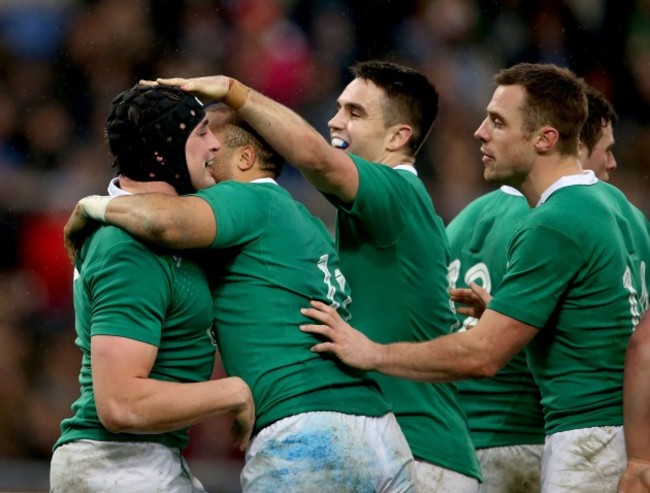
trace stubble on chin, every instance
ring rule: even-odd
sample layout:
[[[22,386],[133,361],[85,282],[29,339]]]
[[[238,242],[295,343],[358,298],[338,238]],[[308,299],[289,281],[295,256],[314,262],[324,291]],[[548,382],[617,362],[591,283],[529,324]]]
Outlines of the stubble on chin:
[[[486,166],[484,170],[484,180],[489,183],[499,183],[498,176],[494,167],[490,167]]]

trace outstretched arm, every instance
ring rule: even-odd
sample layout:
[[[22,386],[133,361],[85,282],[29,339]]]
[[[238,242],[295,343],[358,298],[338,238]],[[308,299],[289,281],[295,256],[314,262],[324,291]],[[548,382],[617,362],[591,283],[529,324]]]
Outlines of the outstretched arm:
[[[624,383],[623,387],[624,403],[624,432],[628,461],[626,469],[620,479],[618,489],[619,493],[645,493],[650,492],[650,388],[647,383],[650,376],[650,311],[642,319],[629,341],[626,353]]]
[[[356,196],[358,188],[358,174],[356,166],[350,157],[343,151],[333,147],[310,125],[294,111],[228,77],[222,76],[214,76],[188,79],[178,78],[156,80],[160,85],[173,85],[193,94],[205,101],[221,100],[233,108],[251,127],[289,163],[299,169],[312,184],[323,193],[334,195],[344,202],[351,202]]]
[[[216,236],[217,228],[215,216],[209,204],[199,197],[180,197],[159,193],[140,194],[114,197],[98,196],[89,196],[80,200],[64,231],[66,246],[71,245],[76,234],[75,225],[83,225],[82,218],[88,218],[120,227],[142,240],[149,241],[172,249],[202,248],[210,246]],[[75,213],[81,217],[75,217]]]
[[[314,352],[331,352],[349,366],[418,381],[443,382],[472,378],[491,377],[502,367],[534,337],[538,329],[488,309],[477,325],[472,330],[439,337],[426,342],[414,343],[395,343],[384,345],[375,343],[341,319],[336,310],[321,302],[311,301],[311,308],[302,309],[302,313],[322,324],[306,324],[300,327],[302,331],[321,335],[329,339],[312,347]]]

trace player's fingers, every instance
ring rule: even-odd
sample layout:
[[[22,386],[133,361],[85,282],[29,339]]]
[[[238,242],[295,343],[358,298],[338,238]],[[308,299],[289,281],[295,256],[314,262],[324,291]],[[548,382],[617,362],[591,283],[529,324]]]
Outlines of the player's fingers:
[[[70,241],[66,239],[65,244],[64,244],[68,259],[69,259],[70,263],[74,266],[76,261],[76,249],[73,243]]]
[[[474,308],[470,307],[457,307],[456,311],[460,314],[466,316],[473,316],[475,312]]]
[[[249,443],[252,431],[252,429],[249,429],[246,433],[242,430],[236,440],[235,444],[240,451],[245,451]]]
[[[314,320],[332,326],[334,321],[332,317],[328,312],[314,308],[302,308],[301,313],[305,316]]]
[[[246,438],[243,430],[241,426],[240,427],[238,423],[234,423],[231,429],[231,437],[233,441],[234,446],[240,450],[243,450],[242,447]]]
[[[330,342],[323,342],[325,343],[320,343],[315,345],[311,347],[311,351],[317,353],[330,352],[334,352],[334,345]]]
[[[175,78],[157,78],[156,81],[158,84],[166,86],[182,86],[188,83],[188,79],[177,77],[173,77]]]
[[[334,334],[334,330],[327,325],[307,324],[303,324],[298,328],[302,331],[307,333],[323,335],[324,336],[331,339]]]
[[[464,292],[460,293],[452,293],[450,296],[451,300],[455,302],[464,303],[470,303],[474,302],[478,299],[476,295],[474,293],[468,292]]]
[[[311,306],[316,309],[327,313],[334,311],[334,309],[330,306],[320,301],[316,300],[311,300],[310,303]]]
[[[158,85],[159,84],[155,81],[151,80],[145,80],[143,79],[138,82],[138,85],[148,87],[154,87]]]
[[[453,296],[457,296],[461,297],[466,296],[470,296],[474,294],[472,290],[469,288],[454,288],[449,290],[450,295]]]
[[[472,290],[481,301],[487,304],[487,301],[489,301],[490,295],[488,291],[474,282],[473,281],[470,285]]]
[[[329,305],[320,301],[315,300],[311,300],[309,304],[313,307],[306,310],[309,310],[310,317],[318,320],[332,327],[333,327],[342,320],[341,319],[336,309]]]

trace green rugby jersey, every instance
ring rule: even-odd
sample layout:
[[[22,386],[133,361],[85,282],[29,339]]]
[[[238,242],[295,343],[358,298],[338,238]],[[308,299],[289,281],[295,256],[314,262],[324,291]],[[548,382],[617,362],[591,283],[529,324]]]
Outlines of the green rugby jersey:
[[[648,263],[650,259],[650,234],[647,221],[617,188],[595,179],[590,171],[582,175],[564,177],[543,194],[541,203],[524,219],[508,249],[508,271],[488,307],[541,330],[525,348],[529,364],[541,391],[547,434],[580,428],[622,425],[622,392],[625,349],[632,331],[648,304]]]
[[[436,213],[429,195],[412,166],[391,167],[369,162],[352,155],[359,172],[359,187],[356,198],[350,206],[340,204],[332,197],[328,197],[337,207],[337,245],[342,267],[353,291],[352,324],[380,344],[401,341],[425,341],[451,332],[458,322],[449,298],[447,272],[449,261],[449,249],[443,222]],[[480,468],[469,433],[465,415],[457,400],[457,390],[454,384],[428,384],[373,373],[389,401],[415,457],[475,478],[481,479]]]
[[[136,240],[123,230],[112,226],[102,226],[84,243],[76,263],[73,296],[75,312],[76,343],[83,353],[79,378],[81,395],[72,406],[74,416],[61,422],[62,434],[53,448],[74,440],[87,439],[103,441],[158,442],[173,448],[184,448],[188,441],[188,428],[161,434],[110,433],[99,421],[94,398],[91,365],[90,343],[92,335],[108,335],[128,338],[156,346],[159,351],[149,377],[153,379],[174,382],[196,382],[208,380],[212,374],[216,350],[209,337],[212,320],[212,300],[206,277],[195,262],[160,249],[153,250]]]
[[[314,353],[309,350],[317,341],[314,335],[301,332],[299,326],[312,320],[300,315],[300,309],[308,306],[312,298],[337,307],[342,317],[349,319],[350,289],[340,268],[333,241],[322,222],[313,216],[272,179],[261,179],[250,183],[224,182],[196,193],[213,207],[217,223],[217,234],[210,252],[209,277],[214,280],[213,295],[218,344],[226,372],[243,378],[252,390],[256,406],[256,431],[282,418],[304,412],[327,411],[358,415],[381,416],[391,410],[375,382],[367,377],[365,372],[351,369],[330,355]]]
[[[544,418],[540,401],[541,397],[527,364],[524,351],[518,354],[492,378],[467,380],[456,382],[459,389],[459,402],[467,414],[471,435],[477,449],[526,444],[544,444]],[[526,200],[516,189],[504,186],[471,202],[451,221],[447,228],[452,260],[449,271],[451,286],[468,287],[471,282],[475,282],[493,294],[499,285],[506,269],[506,256],[508,244],[522,220],[531,211]],[[475,318],[459,316],[465,329],[478,322]]]

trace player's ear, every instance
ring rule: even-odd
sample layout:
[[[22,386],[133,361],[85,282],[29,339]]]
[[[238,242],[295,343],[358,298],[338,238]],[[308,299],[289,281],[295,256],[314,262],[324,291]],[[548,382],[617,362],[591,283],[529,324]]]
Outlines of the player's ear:
[[[245,171],[249,170],[255,166],[257,156],[254,147],[247,144],[242,146],[238,150],[239,156],[237,162],[238,167],[241,171]]]
[[[559,132],[554,127],[548,126],[544,126],[538,130],[536,139],[535,144],[535,148],[541,153],[547,153],[554,149],[559,139]]]
[[[406,146],[412,136],[413,132],[412,127],[408,125],[404,124],[396,124],[391,127],[391,132],[389,136],[388,141],[386,145],[386,149],[390,151],[395,151],[400,149]]]

